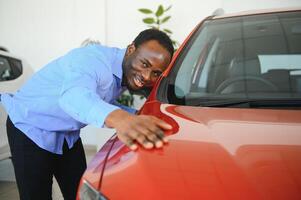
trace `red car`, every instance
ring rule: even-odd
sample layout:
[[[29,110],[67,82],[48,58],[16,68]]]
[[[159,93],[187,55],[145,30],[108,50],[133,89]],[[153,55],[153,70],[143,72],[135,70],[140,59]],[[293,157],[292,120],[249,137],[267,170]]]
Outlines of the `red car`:
[[[139,114],[154,115],[173,125],[172,131],[167,132],[169,143],[161,149],[147,150],[140,148],[135,152],[130,150],[114,136],[103,147],[92,160],[83,176],[79,187],[78,198],[84,200],[93,199],[232,199],[246,200],[262,199],[281,199],[286,200],[301,199],[301,8],[248,12],[232,15],[210,16],[200,23],[192,32],[177,52],[168,69],[158,81]]]

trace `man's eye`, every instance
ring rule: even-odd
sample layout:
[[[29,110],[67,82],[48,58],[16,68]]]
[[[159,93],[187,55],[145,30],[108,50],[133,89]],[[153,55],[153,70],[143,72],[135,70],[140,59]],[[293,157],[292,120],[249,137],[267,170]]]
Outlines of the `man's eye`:
[[[153,72],[154,76],[159,77],[161,74],[161,72],[154,72],[154,74]]]
[[[146,68],[147,66],[147,64],[143,62],[142,64],[144,65],[142,66]]]

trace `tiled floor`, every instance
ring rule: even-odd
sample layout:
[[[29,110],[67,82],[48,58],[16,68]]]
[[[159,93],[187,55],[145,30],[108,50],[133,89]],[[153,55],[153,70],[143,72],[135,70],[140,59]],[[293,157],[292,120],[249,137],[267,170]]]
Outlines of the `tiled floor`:
[[[0,200],[17,200],[20,198],[19,197],[15,180],[15,178],[12,164],[10,159],[8,159],[0,161]],[[53,200],[63,200],[63,198],[60,191],[57,183],[54,178],[53,191]],[[89,146],[90,147],[85,147],[85,151],[87,160],[88,163],[96,152],[96,148],[92,148]]]
[[[11,181],[0,181],[0,199],[3,200],[18,200],[19,198],[19,196],[17,190],[16,183]]]

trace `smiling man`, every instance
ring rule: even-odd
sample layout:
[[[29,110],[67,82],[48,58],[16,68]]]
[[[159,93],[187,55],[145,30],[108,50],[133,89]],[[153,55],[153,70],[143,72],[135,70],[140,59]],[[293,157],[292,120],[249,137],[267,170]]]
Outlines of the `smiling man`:
[[[79,180],[86,167],[86,162],[81,140],[79,136],[80,129],[89,124],[101,127],[105,125],[108,127],[115,128],[118,136],[127,146],[133,150],[137,149],[139,144],[145,149],[161,148],[166,141],[163,131],[172,128],[169,124],[157,118],[151,116],[137,115],[132,114],[115,105],[115,101],[126,87],[132,90],[139,90],[147,87],[151,87],[166,68],[170,62],[174,51],[170,38],[164,33],[155,29],[148,29],[140,33],[126,49],[113,48],[100,45],[91,45],[73,50],[61,57],[51,62],[39,71],[21,88],[14,94],[2,94],[1,100],[8,113],[7,126],[7,131],[18,188],[21,199],[51,199],[52,178],[55,176],[65,199],[75,199]]]

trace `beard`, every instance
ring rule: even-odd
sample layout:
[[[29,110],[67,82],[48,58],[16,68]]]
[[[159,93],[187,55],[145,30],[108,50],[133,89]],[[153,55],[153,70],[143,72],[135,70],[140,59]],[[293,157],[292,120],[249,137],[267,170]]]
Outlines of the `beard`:
[[[134,77],[132,61],[132,59],[129,55],[129,57],[125,58],[122,63],[123,74],[122,77],[122,86],[128,87],[127,88],[128,90],[133,91],[137,90],[137,88],[133,87],[132,78]]]

